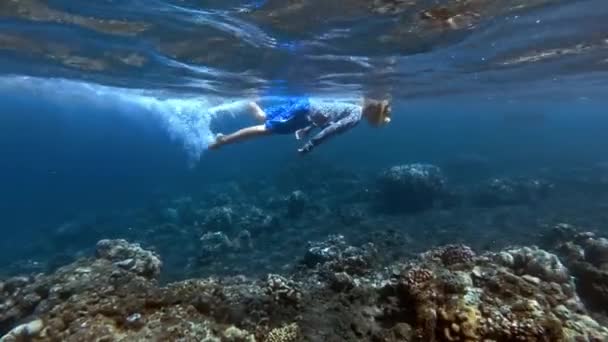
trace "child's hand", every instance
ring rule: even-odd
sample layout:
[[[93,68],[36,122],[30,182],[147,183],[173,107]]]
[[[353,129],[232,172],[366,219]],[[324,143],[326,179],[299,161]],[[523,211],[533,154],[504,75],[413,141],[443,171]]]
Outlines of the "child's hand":
[[[300,148],[299,147],[298,151],[300,154],[304,154],[308,153],[313,150],[314,145],[310,142],[308,142]]]
[[[300,129],[295,132],[295,136],[297,140],[301,140],[303,138],[307,135],[307,130],[305,129]]]

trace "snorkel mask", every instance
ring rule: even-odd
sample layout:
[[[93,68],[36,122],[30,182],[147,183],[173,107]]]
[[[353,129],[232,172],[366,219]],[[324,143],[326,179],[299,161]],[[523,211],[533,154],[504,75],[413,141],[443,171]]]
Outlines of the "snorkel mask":
[[[385,100],[380,103],[380,113],[378,116],[378,125],[382,125],[390,123],[392,110],[389,100]]]
[[[391,106],[389,101],[385,100],[381,101],[369,99],[364,99],[364,110],[367,111],[366,117],[369,123],[375,126],[382,126],[391,122]]]

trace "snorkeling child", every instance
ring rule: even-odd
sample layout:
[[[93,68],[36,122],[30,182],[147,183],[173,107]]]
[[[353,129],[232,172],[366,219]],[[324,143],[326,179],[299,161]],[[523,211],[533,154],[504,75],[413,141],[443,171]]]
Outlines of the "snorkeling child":
[[[364,118],[374,127],[381,126],[390,122],[391,118],[391,106],[388,100],[379,101],[364,98],[361,105],[339,102],[318,101],[305,98],[291,99],[287,104],[269,108],[266,112],[254,102],[249,103],[249,107],[255,118],[263,124],[245,128],[228,135],[218,134],[215,141],[208,148],[217,149],[222,146],[261,136],[277,134],[295,134],[297,140],[305,139],[315,127],[322,130],[314,136],[297,151],[302,154],[307,153],[330,137],[340,134],[354,127]]]

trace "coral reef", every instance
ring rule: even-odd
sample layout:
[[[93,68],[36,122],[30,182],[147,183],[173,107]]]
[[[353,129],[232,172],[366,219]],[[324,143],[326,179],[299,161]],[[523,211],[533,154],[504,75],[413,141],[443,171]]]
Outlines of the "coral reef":
[[[294,282],[283,277],[279,275],[273,274],[269,274],[266,282],[265,291],[274,301],[279,302],[283,302],[296,305],[300,302],[302,298],[302,294],[298,287]]]
[[[223,206],[219,207],[214,207],[208,210],[201,224],[205,229],[212,231],[231,231],[233,227],[234,223],[234,212],[232,208],[228,206]]]
[[[216,232],[210,232],[206,233],[200,238],[201,244],[201,250],[204,255],[209,255],[220,254],[234,248],[233,242],[229,239],[227,235],[220,231]]]
[[[598,239],[589,238],[584,245],[585,259],[590,263],[602,270],[608,270],[608,239],[604,238],[596,238]]]
[[[67,299],[84,293],[98,291],[103,294],[104,289],[119,286],[123,283],[132,282],[141,282],[154,283],[154,279],[159,275],[161,263],[160,259],[153,253],[143,249],[138,244],[131,244],[124,240],[100,240],[97,245],[97,259],[84,259],[59,269],[54,274],[11,278],[3,282],[1,287],[0,324],[0,332],[6,332],[11,326],[35,313],[47,312],[53,307],[62,303]]]
[[[305,172],[309,188],[289,181],[299,169],[286,174],[278,187],[266,181],[232,183],[206,187],[203,197],[166,198],[150,206],[121,212],[115,217],[74,220],[60,227],[50,239],[42,236],[20,260],[12,260],[0,277],[0,332],[5,341],[20,340],[80,341],[84,340],[309,341],[579,341],[607,341],[608,273],[608,241],[602,231],[607,219],[604,196],[593,187],[597,201],[589,201],[584,189],[564,182],[535,181],[536,177],[511,179],[485,184],[448,185],[440,170],[432,165],[412,164],[387,169],[380,177],[372,170],[367,178],[345,173]],[[491,201],[475,202],[480,189],[488,189]],[[65,243],[63,236],[76,241],[75,246]],[[91,227],[97,239],[85,235]],[[560,224],[565,217],[575,225]],[[379,205],[390,213],[375,211]]]
[[[264,280],[236,277],[190,279],[161,286],[154,280],[155,272],[142,272],[140,267],[122,267],[119,261],[133,257],[139,261],[158,258],[154,254],[124,240],[103,240],[98,243],[97,258],[85,258],[59,269],[53,274],[8,279],[2,283],[0,321],[4,341],[103,341],[183,340],[187,341],[282,342],[305,341],[600,341],[608,339],[608,329],[591,316],[579,298],[577,285],[557,256],[536,247],[507,248],[501,251],[478,254],[465,245],[446,245],[427,251],[408,261],[396,262],[382,270],[373,263],[362,263],[358,269],[365,272],[330,271],[325,268],[356,255],[364,255],[365,248],[349,247],[342,236],[332,236],[325,241],[311,244],[307,255],[312,254],[316,263],[310,263],[291,275],[269,274]],[[588,248],[601,250],[604,240],[593,238]],[[596,264],[604,259],[593,255]],[[326,273],[333,276],[318,277]]]
[[[458,263],[444,263],[439,256],[450,250],[455,250],[453,245],[422,254],[420,264],[408,265],[388,286],[386,301],[395,305],[384,318],[396,324],[400,317],[410,317],[404,321],[413,327],[417,339],[424,341],[478,341],[483,340],[504,341],[554,341],[582,339],[587,340],[602,340],[608,337],[608,331],[586,314],[574,291],[574,283],[567,277],[562,277],[561,266],[555,264],[556,256],[538,249],[518,249],[506,250],[499,253],[488,253],[474,258],[469,251]],[[517,261],[507,265],[493,260],[504,260],[507,254]]]
[[[535,247],[523,247],[506,250],[500,253],[499,259],[506,265],[516,270],[521,273],[535,276],[546,281],[551,281],[559,283],[563,283],[569,279],[569,272],[556,255],[550,253]]]
[[[124,268],[106,259],[107,253],[101,253],[105,258],[85,259],[59,269],[56,273],[27,281],[13,282],[13,287],[3,292],[3,305],[14,304],[2,312],[2,328],[6,334],[2,341],[19,340],[26,337],[30,340],[59,340],[66,341],[99,340],[122,341],[145,340],[179,340],[218,341],[222,338],[234,341],[254,341],[253,334],[241,331],[237,335],[237,327],[219,323],[228,312],[225,306],[229,304],[227,289],[220,293],[221,289],[214,280],[185,282],[160,289],[152,279],[140,276],[138,269]],[[213,294],[225,302],[211,307],[205,297]],[[36,296],[36,300],[26,307],[20,304],[17,299]],[[31,317],[38,317],[29,322],[9,330],[8,326]],[[17,317],[7,316],[6,313],[15,312],[18,307],[21,311]],[[111,245],[119,248],[133,246],[119,242]],[[140,256],[148,253],[138,248],[134,248]],[[107,241],[99,241],[106,252]]]
[[[445,265],[449,266],[454,264],[463,263],[468,263],[472,261],[476,254],[470,247],[463,245],[448,245],[436,248],[426,253],[429,258],[435,258],[440,261]]]
[[[561,256],[569,270],[576,279],[578,293],[585,303],[592,309],[608,314],[608,274],[607,263],[608,251],[608,241],[606,238],[598,237],[592,232],[585,232],[570,225],[566,224],[557,224],[544,236],[544,240],[547,247],[553,249]]]
[[[109,240],[105,239],[98,242],[96,248],[96,254],[98,258],[109,260],[119,267],[135,272],[136,274],[151,278],[159,277],[162,264],[158,256],[154,253],[150,251],[142,249],[138,244],[131,244],[122,239],[114,240]]]
[[[371,267],[374,262],[377,252],[374,245],[369,243],[359,247],[350,246],[346,243],[344,235],[331,235],[326,240],[319,242],[309,242],[307,250],[302,261],[307,267],[316,268],[319,273],[327,274],[337,272],[344,272],[348,274],[355,275],[365,274]]]

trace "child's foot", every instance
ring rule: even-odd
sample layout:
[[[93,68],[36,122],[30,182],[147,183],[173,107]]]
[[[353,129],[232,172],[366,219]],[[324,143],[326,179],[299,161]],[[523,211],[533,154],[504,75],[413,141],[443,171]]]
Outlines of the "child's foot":
[[[220,133],[216,135],[215,140],[214,142],[210,144],[208,148],[212,150],[218,149],[221,145],[223,145],[226,139],[226,137],[222,134]]]

